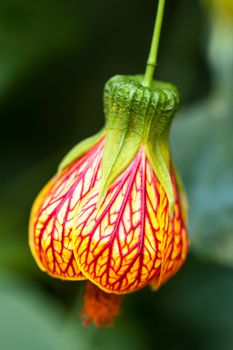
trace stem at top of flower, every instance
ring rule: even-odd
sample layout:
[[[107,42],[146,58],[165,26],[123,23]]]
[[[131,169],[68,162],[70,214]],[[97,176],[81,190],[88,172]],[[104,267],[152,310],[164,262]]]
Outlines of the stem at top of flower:
[[[147,62],[146,69],[143,82],[143,86],[148,87],[150,87],[152,83],[155,69],[157,62],[158,49],[160,37],[161,29],[163,18],[165,4],[165,0],[159,0],[157,11],[153,35],[149,54]]]

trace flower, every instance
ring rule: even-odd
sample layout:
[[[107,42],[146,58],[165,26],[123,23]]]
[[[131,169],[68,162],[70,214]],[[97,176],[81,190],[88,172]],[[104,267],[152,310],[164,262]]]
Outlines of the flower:
[[[67,280],[87,280],[84,298],[84,309],[82,314],[86,323],[93,322],[97,325],[111,324],[114,318],[120,311],[121,295],[133,292],[149,284],[153,290],[157,289],[179,270],[185,259],[188,249],[188,241],[186,227],[186,214],[184,194],[179,177],[170,157],[168,137],[171,120],[179,104],[179,96],[174,86],[156,81],[150,89],[141,85],[142,76],[116,76],[105,85],[105,102],[106,126],[100,133],[76,146],[63,161],[57,174],[40,193],[33,206],[30,223],[30,246],[34,257],[40,268],[54,277]]]
[[[156,289],[162,283],[180,267],[186,253],[186,232],[181,214],[178,196],[174,181],[174,173],[171,174],[176,199],[175,212],[171,220],[169,212],[169,204],[165,192],[157,178],[142,146],[133,160],[127,168],[110,187],[100,208],[97,207],[100,188],[98,184],[84,197],[74,218],[73,235],[73,240],[74,255],[83,274],[96,285],[107,292],[120,293],[132,292],[151,282]]]

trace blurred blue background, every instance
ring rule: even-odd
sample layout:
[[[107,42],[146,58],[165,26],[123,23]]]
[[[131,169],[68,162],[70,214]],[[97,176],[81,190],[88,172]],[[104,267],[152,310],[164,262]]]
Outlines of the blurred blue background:
[[[171,140],[174,158],[182,175],[188,193],[189,203],[189,226],[191,250],[186,263],[179,274],[154,294],[147,288],[124,298],[123,314],[116,321],[114,329],[83,328],[78,316],[81,308],[82,283],[64,282],[52,279],[38,269],[28,249],[28,219],[32,202],[41,188],[55,172],[59,161],[74,144],[99,130],[103,124],[102,99],[103,86],[107,79],[116,74],[135,74],[143,72],[150,43],[156,5],[156,1],[128,0],[65,0],[0,0],[0,105],[1,127],[0,218],[0,350],[53,350],[137,349],[202,350],[231,350],[233,346],[233,118],[233,0],[167,1],[165,19],[162,34],[156,78],[174,83],[178,86],[182,99],[182,106],[173,125]]]

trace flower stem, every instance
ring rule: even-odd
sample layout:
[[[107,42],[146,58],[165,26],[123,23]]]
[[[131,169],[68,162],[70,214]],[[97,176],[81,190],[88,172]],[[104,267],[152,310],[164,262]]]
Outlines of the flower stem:
[[[159,0],[157,11],[153,35],[149,54],[147,62],[146,69],[143,82],[143,86],[148,87],[150,87],[152,83],[154,74],[155,68],[157,64],[157,59],[159,42],[164,11],[165,4],[165,0]]]

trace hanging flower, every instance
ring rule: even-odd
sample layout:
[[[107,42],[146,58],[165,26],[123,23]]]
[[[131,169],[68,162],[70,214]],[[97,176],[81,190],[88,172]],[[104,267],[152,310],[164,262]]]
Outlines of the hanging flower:
[[[188,242],[185,224],[186,218],[185,197],[179,177],[171,160],[168,139],[171,121],[179,105],[179,96],[177,90],[173,85],[153,80],[153,75],[156,64],[157,51],[165,0],[159,0],[157,18],[145,75],[141,76],[116,76],[106,83],[104,95],[104,107],[106,119],[106,125],[100,133],[78,144],[63,160],[57,174],[41,192],[35,202],[31,213],[29,241],[32,253],[39,267],[52,276],[66,280],[86,280],[82,317],[85,325],[93,321],[97,326],[111,325],[114,319],[120,312],[122,295],[133,292],[147,285],[156,290],[181,268],[187,254]]]
[[[175,274],[185,260],[188,248],[188,241],[185,223],[186,219],[184,195],[179,178],[171,160],[168,142],[170,124],[179,104],[179,96],[175,87],[170,84],[155,82],[149,87],[142,86],[143,76],[116,76],[106,84],[104,97],[106,121],[106,126],[99,134],[84,141],[73,149],[63,161],[57,174],[40,193],[33,206],[30,223],[30,246],[35,259],[41,269],[54,277],[67,280],[87,280],[85,290],[83,316],[86,323],[93,322],[97,325],[111,324],[114,318],[120,311],[121,295],[133,292],[149,284],[155,290]]]

